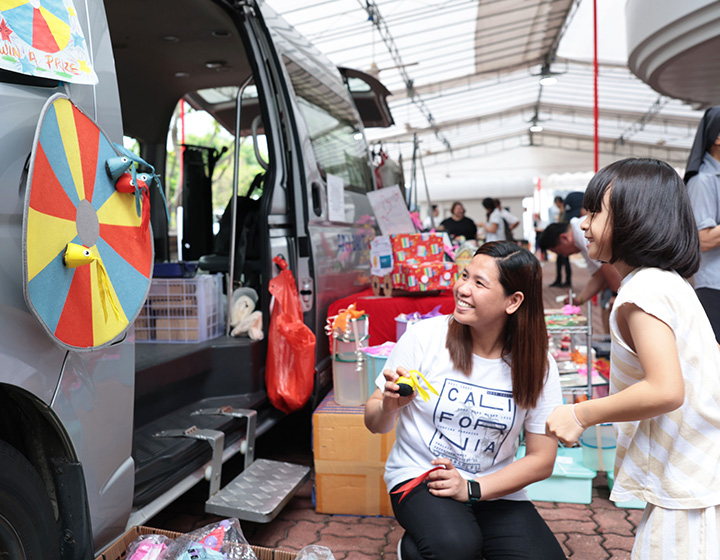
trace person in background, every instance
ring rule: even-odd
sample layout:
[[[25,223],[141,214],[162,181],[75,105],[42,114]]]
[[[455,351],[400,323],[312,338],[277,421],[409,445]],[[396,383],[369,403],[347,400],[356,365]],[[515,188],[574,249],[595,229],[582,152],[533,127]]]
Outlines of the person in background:
[[[535,252],[541,262],[547,261],[547,252],[541,249],[539,242],[541,236],[546,226],[546,222],[540,218],[540,214],[536,212],[533,216],[533,223],[535,234]]]
[[[590,257],[584,233],[580,227],[586,217],[576,217],[567,222],[550,224],[543,233],[540,240],[541,248],[552,251],[559,255],[568,257],[573,254],[580,253],[586,262],[588,270],[591,275],[591,279],[572,303],[579,306],[584,304],[596,294],[607,288],[616,293],[620,286],[621,279],[620,275],[612,265],[604,263]]]
[[[630,158],[613,163],[599,171],[589,183],[583,203],[590,215],[582,223],[591,258],[612,264],[624,278],[610,318],[611,332],[610,396],[558,407],[547,419],[547,431],[567,445],[574,443],[587,428],[600,423],[616,422],[617,441],[614,484],[610,499],[617,502],[638,499],[648,502],[636,533],[632,559],[700,559],[719,558],[720,531],[720,379],[720,352],[712,327],[688,279],[699,269],[700,242],[686,186],[670,164],[656,160]]]
[[[504,217],[502,208],[498,206],[496,199],[488,197],[483,199],[482,204],[486,210],[487,222],[477,224],[480,228],[485,230],[485,242],[500,241],[508,239],[509,225]]]
[[[700,267],[694,278],[694,286],[698,297],[713,327],[716,339],[720,343],[720,105],[708,109],[701,119],[687,164],[684,177],[699,232],[701,255]]]
[[[505,239],[512,241],[516,241],[514,231],[520,224],[520,219],[510,212],[509,208],[503,207],[500,199],[496,198],[495,201],[496,206],[499,210],[504,221],[505,231]]]
[[[386,463],[385,477],[396,519],[406,532],[399,544],[399,557],[405,560],[429,558],[445,560],[514,559],[555,560],[565,558],[560,545],[527,496],[524,487],[551,475],[557,450],[557,439],[545,434],[545,418],[562,400],[557,366],[549,354],[542,302],[542,271],[536,258],[528,251],[509,241],[482,244],[453,287],[456,305],[453,314],[422,320],[400,338],[375,382],[376,388],[365,406],[365,424],[372,433],[386,433],[396,428],[395,442]],[[397,381],[414,369],[422,373],[429,385],[437,389],[437,394],[430,393],[429,400],[418,398],[418,390],[401,398]],[[439,467],[404,497],[394,491],[434,467]],[[523,458],[515,460],[521,430],[525,430],[526,452]]]
[[[453,241],[461,237],[465,240],[475,241],[477,237],[477,228],[473,220],[465,216],[465,208],[461,202],[455,201],[451,207],[451,216],[442,221],[438,230],[447,232],[450,237]]]
[[[440,225],[438,205],[436,204],[432,204],[430,211],[428,215],[423,222],[423,231],[429,231],[438,228]]]
[[[556,279],[548,286],[553,287],[571,287],[572,283],[571,281],[572,275],[571,266],[569,257],[556,253]],[[565,204],[563,198],[557,195],[554,199],[554,205],[557,210],[556,215],[556,223],[562,223],[567,221],[565,217]],[[562,281],[562,271],[565,270],[565,282]]]
[[[580,191],[573,191],[568,194],[563,201],[564,207],[564,221],[569,221],[573,218],[584,215],[583,202],[584,192]]]

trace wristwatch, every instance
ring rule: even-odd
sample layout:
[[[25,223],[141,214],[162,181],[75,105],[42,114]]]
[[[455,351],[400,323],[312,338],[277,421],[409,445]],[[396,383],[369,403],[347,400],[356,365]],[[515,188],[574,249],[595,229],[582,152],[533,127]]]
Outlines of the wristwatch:
[[[472,504],[479,501],[481,498],[481,489],[480,484],[476,481],[471,479],[467,481],[468,489],[468,494],[469,498],[467,503]]]

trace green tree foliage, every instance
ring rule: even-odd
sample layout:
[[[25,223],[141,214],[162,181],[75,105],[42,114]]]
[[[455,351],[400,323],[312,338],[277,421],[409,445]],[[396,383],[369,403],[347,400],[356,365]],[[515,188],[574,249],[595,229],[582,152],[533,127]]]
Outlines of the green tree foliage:
[[[234,136],[222,127],[208,115],[206,126],[200,127],[194,126],[192,130],[186,130],[185,144],[213,148],[219,153],[225,150],[216,163],[212,178],[213,192],[213,211],[216,216],[221,216],[231,196],[233,189]],[[174,113],[169,133],[166,169],[166,192],[171,218],[171,229],[175,229],[175,212],[182,199],[181,180],[181,131],[178,105]],[[241,196],[246,195],[255,176],[263,170],[257,161],[251,135],[241,139],[238,191]],[[260,137],[260,153],[267,159],[264,137]],[[185,104],[186,115],[194,110]]]

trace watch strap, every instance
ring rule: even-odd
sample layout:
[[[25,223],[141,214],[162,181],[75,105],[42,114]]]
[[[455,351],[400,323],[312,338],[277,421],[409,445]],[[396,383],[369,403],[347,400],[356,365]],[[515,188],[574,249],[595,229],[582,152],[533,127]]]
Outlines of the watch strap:
[[[480,484],[476,481],[471,479],[467,481],[468,489],[468,497],[469,495],[468,503],[471,504],[476,502],[480,500],[482,495],[481,490]]]

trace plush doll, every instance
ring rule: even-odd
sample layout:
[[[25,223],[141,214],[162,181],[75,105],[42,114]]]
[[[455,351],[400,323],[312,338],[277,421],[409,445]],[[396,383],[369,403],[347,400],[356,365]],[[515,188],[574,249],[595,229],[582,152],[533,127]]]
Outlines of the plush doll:
[[[262,340],[264,336],[262,325],[262,313],[254,310],[258,299],[257,293],[251,288],[244,287],[236,289],[233,293],[233,301],[231,315],[231,325],[232,327],[231,336],[237,337],[246,335],[253,340]]]

